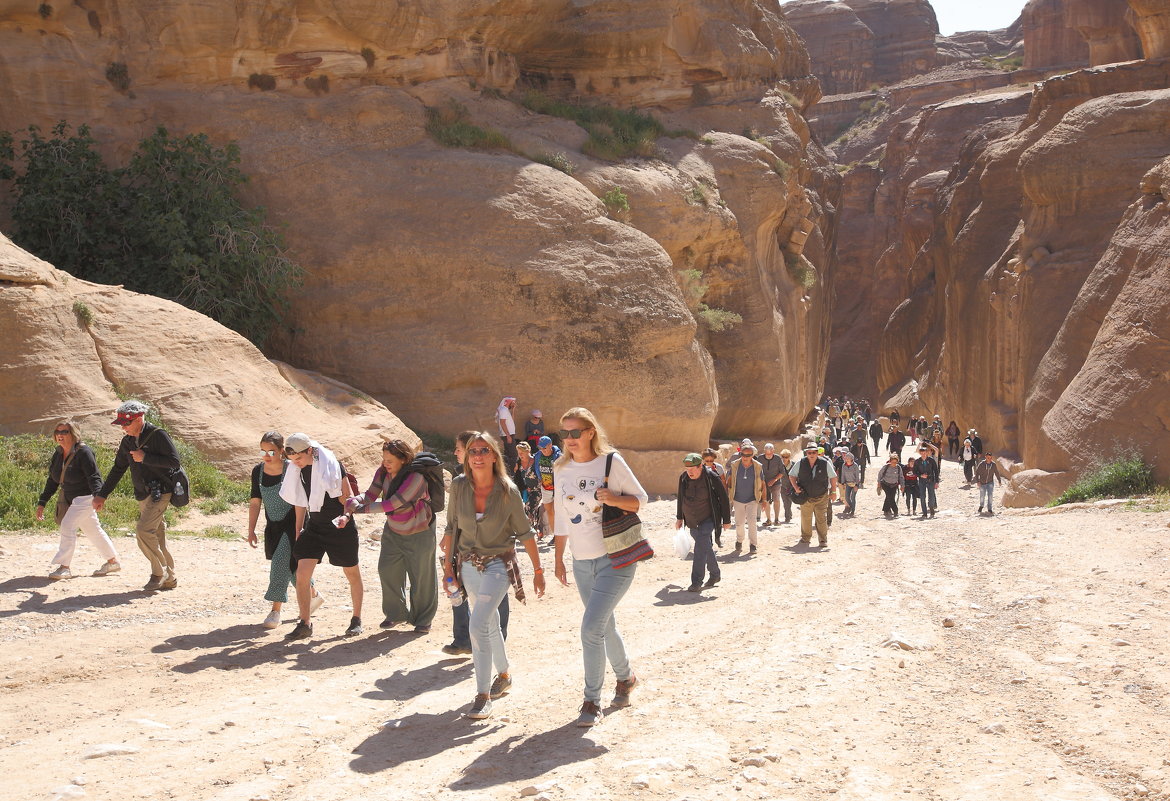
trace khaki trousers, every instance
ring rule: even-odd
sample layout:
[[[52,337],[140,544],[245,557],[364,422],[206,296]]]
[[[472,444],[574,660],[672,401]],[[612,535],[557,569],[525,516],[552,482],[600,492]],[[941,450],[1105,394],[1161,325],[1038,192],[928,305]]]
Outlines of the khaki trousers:
[[[174,561],[166,545],[166,526],[164,514],[169,505],[171,494],[166,492],[157,502],[150,497],[140,501],[140,515],[136,528],[137,543],[150,564],[152,576],[164,577],[169,573],[174,575]]]
[[[821,496],[810,498],[801,506],[801,540],[807,542],[811,541],[814,517],[819,542],[824,543],[828,541],[828,515],[830,499],[828,493]]]

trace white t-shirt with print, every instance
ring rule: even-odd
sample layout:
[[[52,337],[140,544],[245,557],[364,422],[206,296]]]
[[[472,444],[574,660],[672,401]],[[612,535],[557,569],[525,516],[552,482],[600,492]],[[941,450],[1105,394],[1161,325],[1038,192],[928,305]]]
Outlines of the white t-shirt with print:
[[[602,503],[596,499],[595,492],[604,485],[606,456],[602,455],[588,462],[571,461],[554,466],[554,536],[568,536],[569,548],[574,559],[593,559],[606,555],[602,532]],[[619,495],[630,495],[638,497],[643,505],[648,502],[648,496],[620,454],[615,452],[609,479],[609,489]]]

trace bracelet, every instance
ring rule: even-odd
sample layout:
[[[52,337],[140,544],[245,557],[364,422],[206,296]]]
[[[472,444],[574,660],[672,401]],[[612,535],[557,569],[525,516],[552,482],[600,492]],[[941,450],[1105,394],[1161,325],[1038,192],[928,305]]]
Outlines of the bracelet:
[[[538,568],[534,569],[534,574],[541,574],[545,571],[544,570],[543,568]]]

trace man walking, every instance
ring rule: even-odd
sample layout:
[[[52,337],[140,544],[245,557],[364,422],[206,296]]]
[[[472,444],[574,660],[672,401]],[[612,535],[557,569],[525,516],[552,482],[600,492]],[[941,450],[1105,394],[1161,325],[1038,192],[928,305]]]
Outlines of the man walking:
[[[939,483],[940,475],[938,462],[933,455],[935,449],[924,440],[919,449],[919,458],[915,463],[918,479],[919,500],[921,505],[922,517],[934,516],[937,511],[937,500],[936,493]]]
[[[836,493],[837,483],[837,474],[830,460],[820,454],[816,443],[811,443],[804,448],[805,457],[795,463],[789,473],[789,479],[795,492],[804,495],[806,499],[801,508],[801,543],[810,545],[814,518],[820,547],[828,547],[828,520],[830,492]]]
[[[505,396],[501,401],[496,411],[495,416],[504,452],[504,457],[508,476],[514,472],[518,456],[516,445],[516,426],[513,415],[512,410],[516,405],[516,398],[511,396]]]
[[[873,442],[872,454],[878,454],[881,440],[884,433],[880,421],[876,419],[870,424],[868,431],[870,437]]]
[[[764,509],[765,513],[765,528],[779,523],[779,514],[781,503],[781,489],[783,485],[784,470],[782,458],[775,453],[775,446],[771,443],[766,443],[763,456],[758,459],[761,465],[765,489]]]
[[[702,457],[696,453],[689,453],[683,460],[684,472],[680,475],[676,507],[676,531],[685,523],[695,543],[689,592],[695,592],[713,587],[721,580],[721,573],[712,545],[713,534],[717,529],[730,527],[729,497],[722,482],[714,471],[704,466]],[[705,571],[710,575],[706,583],[702,583]]]
[[[750,544],[749,554],[755,554],[758,550],[756,513],[764,498],[764,488],[762,465],[754,459],[755,451],[754,445],[750,439],[743,439],[740,448],[740,458],[728,466],[728,492],[734,504],[734,512],[736,528],[736,543],[733,553],[740,553],[742,549],[745,521],[748,527]]]
[[[1003,480],[992,454],[989,450],[983,454],[984,458],[975,468],[974,476],[979,489],[979,505],[978,512],[983,515],[985,505],[987,515],[994,515],[993,506],[993,500],[995,481],[1002,485]]]
[[[167,547],[164,516],[176,487],[176,475],[181,466],[177,450],[168,432],[144,420],[149,408],[138,400],[129,400],[119,405],[113,425],[121,427],[124,435],[119,445],[114,462],[102,486],[94,495],[92,503],[95,510],[101,512],[109,495],[116,487],[126,470],[130,470],[134,495],[139,504],[140,514],[136,527],[137,543],[150,564],[151,574],[143,589],[148,591],[174,589],[178,584],[173,559]],[[179,485],[181,492],[188,489]]]
[[[901,452],[905,445],[906,441],[906,435],[900,431],[897,423],[892,423],[887,438],[887,446],[890,454],[897,456],[901,461]]]

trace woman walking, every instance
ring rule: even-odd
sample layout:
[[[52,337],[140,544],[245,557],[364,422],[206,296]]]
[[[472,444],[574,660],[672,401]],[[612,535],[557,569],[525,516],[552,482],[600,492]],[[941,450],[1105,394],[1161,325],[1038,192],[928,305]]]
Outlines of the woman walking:
[[[92,575],[100,578],[121,570],[113,543],[102,527],[92,503],[94,494],[103,486],[93,450],[82,441],[78,428],[70,420],[61,420],[54,425],[53,438],[57,446],[50,459],[47,480],[35,510],[36,520],[43,520],[45,507],[56,492],[60,490],[56,508],[56,517],[59,527],[59,547],[52,563],[58,567],[49,574],[49,579],[58,580],[73,577],[71,566],[76,546],[78,528],[82,531],[99,554],[106,560]]]
[[[919,495],[918,494],[918,473],[915,464],[916,460],[913,456],[908,458],[903,468],[903,489],[907,506],[907,515],[915,514],[917,510]]]
[[[416,633],[429,634],[438,606],[438,588],[435,568],[436,544],[435,518],[430,505],[427,480],[422,474],[404,469],[414,461],[415,450],[403,440],[393,439],[382,445],[382,465],[377,469],[368,490],[352,502],[357,513],[384,513],[386,518],[381,541],[378,570],[382,591],[382,606],[385,617],[379,627],[388,629],[404,621],[413,626]],[[410,603],[408,608],[406,584],[410,580]]]
[[[959,454],[959,447],[961,431],[956,421],[952,420],[949,423],[945,431],[947,442],[947,451],[948,455],[953,457]]]
[[[477,693],[467,717],[477,720],[490,717],[492,702],[508,692],[513,684],[500,625],[499,605],[511,587],[518,601],[524,602],[525,595],[515,548],[517,541],[523,544],[534,570],[533,588],[538,598],[544,596],[545,584],[535,537],[536,532],[529,519],[519,490],[505,475],[504,459],[497,440],[486,432],[477,432],[469,442],[463,461],[464,473],[452,480],[447,529],[442,541],[444,578],[457,581],[471,604],[469,627]]]
[[[602,507],[607,505],[629,512],[638,512],[648,496],[620,454],[615,452],[591,411],[579,406],[562,415],[560,435],[566,451],[555,467],[555,575],[563,585],[568,586],[566,569],[563,559],[566,543],[573,555],[573,574],[584,608],[581,629],[585,683],[583,704],[576,722],[581,728],[598,724],[603,717],[600,702],[607,658],[618,682],[612,704],[617,707],[628,707],[630,693],[638,684],[616,625],[614,610],[633,582],[637,563],[614,568],[603,541]]]
[[[900,490],[904,489],[905,479],[897,456],[891,454],[886,464],[879,470],[877,478],[878,488],[878,494],[886,493],[882,510],[887,518],[899,516],[899,509],[898,494]]]
[[[254,549],[257,545],[256,527],[262,507],[265,515],[265,524],[263,532],[265,557],[270,560],[269,585],[264,597],[273,606],[261,625],[267,630],[280,626],[282,606],[288,601],[287,588],[291,585],[295,588],[295,574],[292,568],[291,557],[295,531],[296,516],[293,506],[279,496],[280,490],[288,463],[284,455],[284,438],[278,431],[268,431],[261,437],[260,448],[262,461],[252,469],[247,542]],[[325,602],[314,586],[310,609],[313,613]]]

